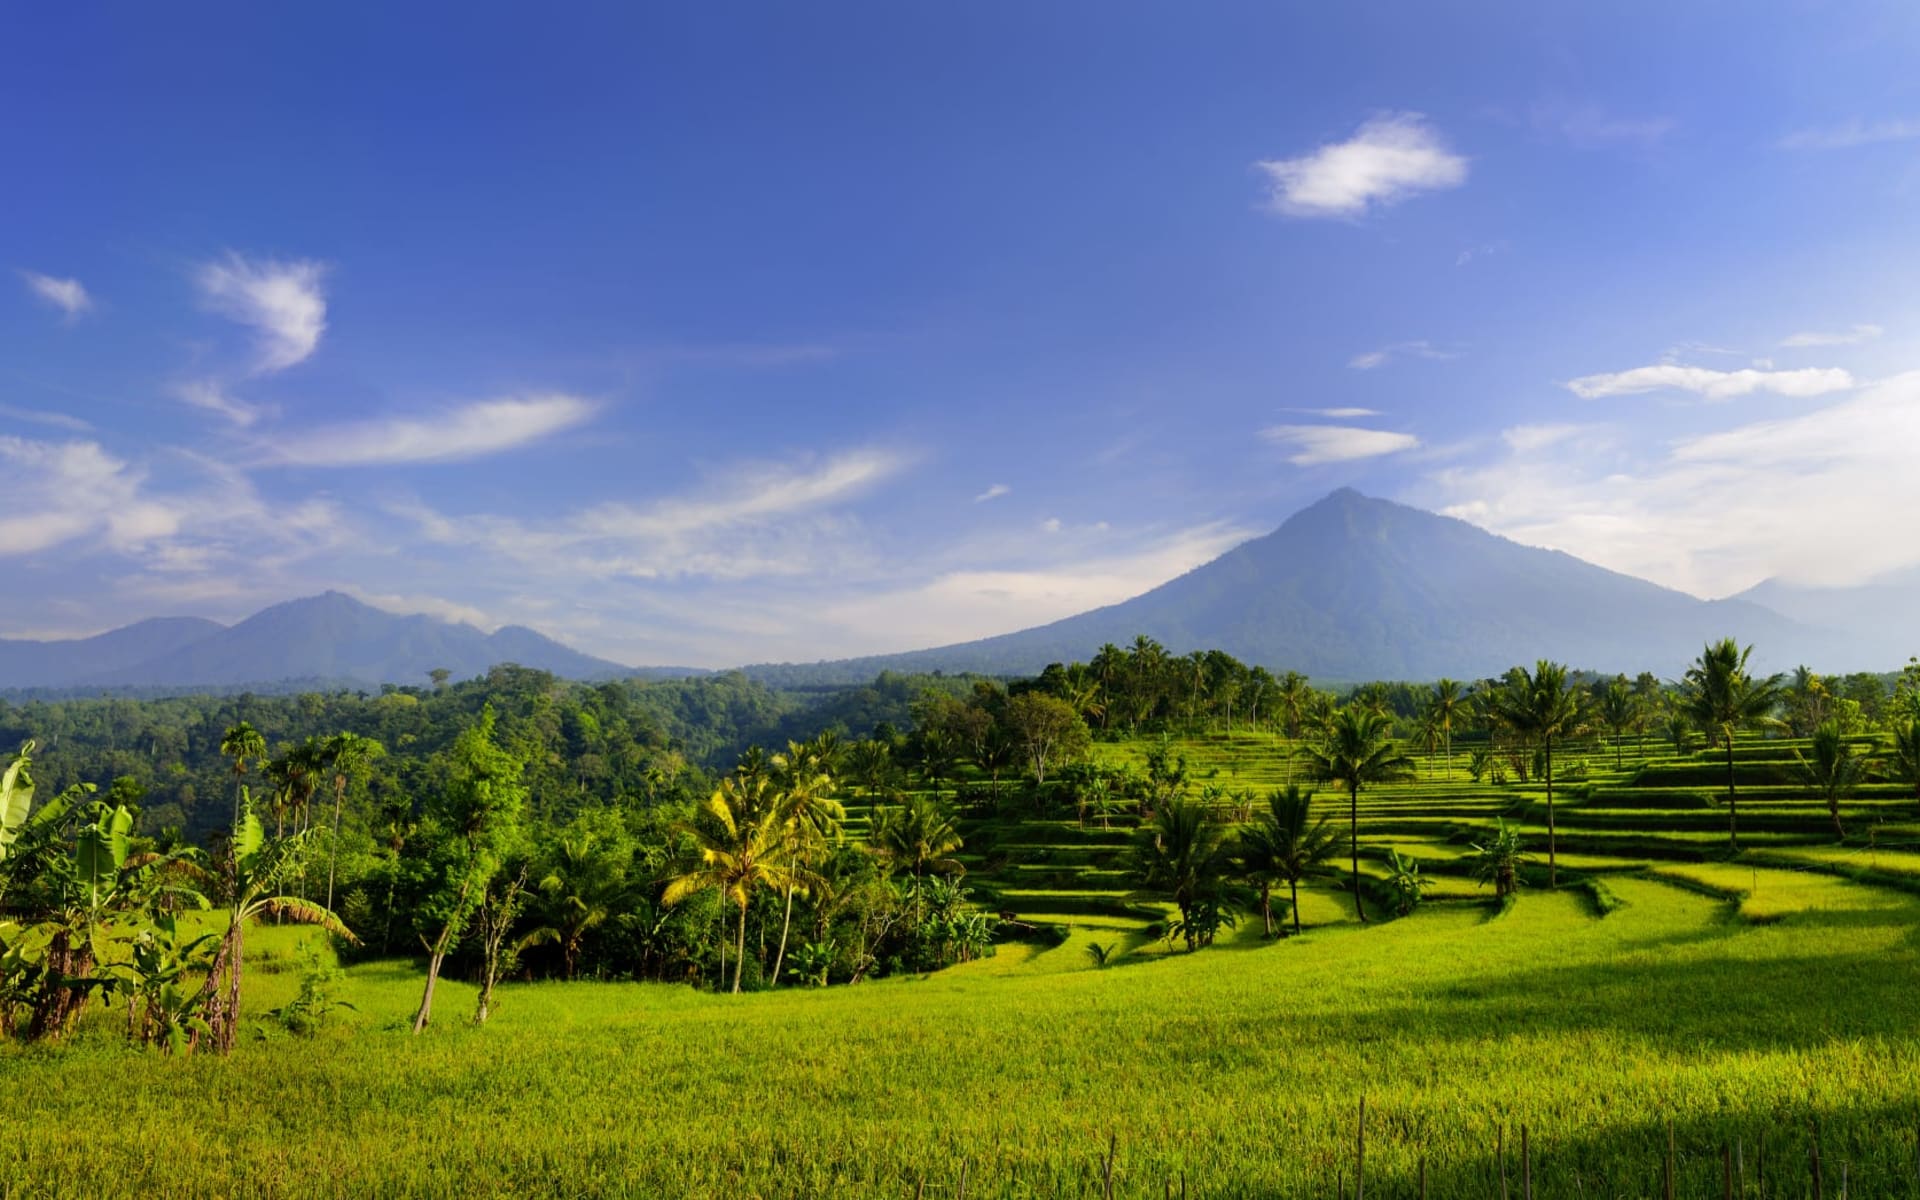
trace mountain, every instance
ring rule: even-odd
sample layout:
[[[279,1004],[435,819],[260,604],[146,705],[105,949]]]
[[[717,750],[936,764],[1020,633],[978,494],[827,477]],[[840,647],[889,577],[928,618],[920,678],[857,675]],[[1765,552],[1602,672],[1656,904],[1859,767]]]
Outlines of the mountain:
[[[0,639],[0,687],[60,687],[85,678],[126,670],[153,656],[173,652],[223,631],[223,625],[197,618],[155,618],[87,638],[44,641]]]
[[[474,677],[505,661],[571,678],[601,678],[634,673],[619,664],[582,654],[526,628],[509,626],[488,635],[473,627],[427,616],[391,614],[336,592],[276,605],[230,627],[200,621],[147,621],[76,643],[0,642],[0,687],[215,688],[294,681],[371,686],[387,683],[425,683],[432,669],[445,668],[457,679]]]
[[[1884,575],[1860,585],[1842,587],[1794,584],[1771,578],[1733,598],[1770,609],[1803,624],[1829,629],[1840,647],[1834,661],[1822,660],[1828,670],[1853,669],[1883,671],[1897,669],[1920,649],[1920,568],[1913,568]]]
[[[1124,645],[1143,633],[1175,652],[1217,647],[1249,663],[1300,671],[1323,680],[1478,678],[1544,657],[1595,670],[1678,674],[1710,638],[1732,635],[1756,644],[1755,661],[1786,662],[1795,655],[1816,655],[1823,636],[1749,601],[1705,601],[1553,551],[1521,545],[1464,522],[1341,489],[1291,517],[1279,528],[1136,598],[1032,629],[936,649],[803,667],[749,667],[750,674],[793,681],[808,669],[847,679],[871,678],[878,670],[1031,673],[1051,662],[1088,659],[1104,642]]]

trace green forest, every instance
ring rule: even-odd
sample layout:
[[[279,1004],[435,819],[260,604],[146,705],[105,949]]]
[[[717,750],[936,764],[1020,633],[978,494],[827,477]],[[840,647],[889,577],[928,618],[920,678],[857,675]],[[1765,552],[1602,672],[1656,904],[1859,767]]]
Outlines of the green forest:
[[[784,694],[740,676],[582,684],[506,665],[470,681],[362,693],[41,701],[0,705],[0,737],[14,746],[0,790],[0,1076],[42,1119],[0,1155],[5,1175],[110,1195],[164,1192],[163,1135],[235,1106],[277,1114],[223,1155],[176,1154],[192,1190],[321,1195],[332,1155],[347,1191],[435,1194],[457,1169],[483,1172],[480,1190],[657,1191],[691,1180],[712,1194],[1156,1195],[1179,1188],[1229,1196],[1387,1185],[1399,1194],[1476,1195],[1540,1178],[1551,1194],[1703,1194],[1709,1183],[1759,1195],[1919,1186],[1913,932],[1920,902],[1920,661],[1890,675],[1757,674],[1738,642],[1710,643],[1681,679],[1596,675],[1542,660],[1491,679],[1324,688],[1213,652],[1176,655],[1144,637],[1025,679],[885,675],[864,687]],[[80,1116],[113,1089],[144,1134],[110,1148],[90,1142]],[[619,1144],[586,1146],[579,1131],[615,1119],[637,1122]],[[499,1117],[487,1133],[464,1127],[475,1103]]]

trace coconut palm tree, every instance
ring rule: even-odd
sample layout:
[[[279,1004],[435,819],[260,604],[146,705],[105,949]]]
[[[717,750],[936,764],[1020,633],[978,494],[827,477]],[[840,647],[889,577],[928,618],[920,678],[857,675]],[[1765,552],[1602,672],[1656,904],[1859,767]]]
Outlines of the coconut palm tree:
[[[773,759],[780,793],[777,799],[778,816],[789,838],[789,851],[793,861],[811,869],[838,834],[846,818],[844,807],[830,796],[834,786],[832,770],[838,754],[838,737],[828,732],[807,743],[789,742],[788,752]],[[781,933],[771,978],[773,986],[778,986],[786,954],[795,893],[803,890],[797,878],[787,882]]]
[[[1796,771],[1803,783],[1824,799],[1838,837],[1845,839],[1846,833],[1839,811],[1840,798],[1851,795],[1863,779],[1868,765],[1866,760],[1854,754],[1838,722],[1829,721],[1822,724],[1813,732],[1810,743],[1811,757],[1796,751]]]
[[[1427,702],[1427,709],[1431,718],[1439,727],[1445,743],[1446,765],[1446,777],[1450,779],[1452,750],[1451,737],[1455,723],[1463,717],[1467,708],[1467,700],[1465,688],[1460,682],[1444,677],[1435,682]]]
[[[698,860],[668,882],[661,901],[669,907],[707,889],[716,889],[739,909],[735,964],[731,992],[740,994],[748,910],[754,891],[764,887],[783,888],[801,876],[788,858],[790,844],[781,823],[775,818],[766,774],[728,776],[699,808],[706,820],[681,825],[680,830],[692,843]]]
[[[326,907],[332,909],[333,903],[337,856],[344,796],[354,777],[385,753],[385,747],[377,740],[349,732],[341,732],[323,742],[321,754],[326,771],[330,774],[334,793],[334,806],[329,853]]]
[[[233,822],[237,827],[241,815],[243,782],[249,760],[257,762],[267,758],[267,746],[263,736],[249,723],[242,720],[226,730],[219,747],[221,754],[234,760],[233,771],[236,783]]]
[[[1548,831],[1549,887],[1557,887],[1557,875],[1553,751],[1554,741],[1575,735],[1581,727],[1585,716],[1580,694],[1569,682],[1566,666],[1540,659],[1531,673],[1518,666],[1509,671],[1506,683],[1491,694],[1490,703],[1494,716],[1525,740],[1539,745],[1544,755]]]
[[[1221,891],[1234,862],[1224,841],[1225,827],[1205,801],[1181,798],[1159,807],[1150,823],[1136,832],[1132,860],[1132,875],[1148,894],[1169,898],[1180,911],[1180,931],[1190,952],[1212,941],[1213,919],[1226,907]]]
[[[1351,877],[1357,916],[1362,923],[1367,922],[1361,892],[1358,865],[1358,795],[1366,785],[1410,778],[1415,767],[1412,759],[1401,753],[1391,737],[1391,718],[1354,703],[1337,710],[1320,738],[1299,750],[1302,759],[1313,778],[1343,786],[1349,792],[1350,804],[1349,850],[1351,858]]]
[[[1638,725],[1640,704],[1625,676],[1616,676],[1599,695],[1595,711],[1596,716],[1612,735],[1616,752],[1616,769],[1622,765],[1622,745],[1625,733]]]
[[[1311,796],[1294,784],[1270,793],[1267,812],[1240,831],[1235,849],[1235,861],[1243,877],[1256,887],[1268,938],[1274,935],[1270,897],[1272,887],[1283,881],[1289,886],[1289,903],[1296,935],[1302,932],[1297,889],[1302,879],[1331,874],[1338,870],[1331,865],[1344,849],[1345,840],[1325,817],[1312,821]]]
[[[873,845],[894,869],[911,869],[917,914],[924,875],[928,872],[950,875],[964,874],[964,867],[950,856],[965,844],[949,814],[935,800],[915,792],[902,798],[899,803],[882,808],[875,815],[870,836]]]
[[[630,857],[631,847],[598,835],[591,829],[582,829],[577,835],[561,837],[555,849],[551,869],[536,885],[545,900],[535,914],[540,923],[520,938],[516,947],[521,950],[552,942],[560,947],[566,980],[575,979],[579,952],[587,935],[618,910],[626,889],[626,857]]]
[[[1912,785],[1916,801],[1920,799],[1920,718],[1914,718],[1904,723],[1896,725],[1893,732],[1893,752],[1888,764],[1890,771],[1898,778]]]
[[[1735,732],[1740,729],[1773,726],[1772,712],[1780,700],[1782,676],[1777,674],[1759,680],[1749,672],[1748,661],[1753,647],[1740,648],[1736,640],[1729,638],[1708,644],[1680,682],[1679,710],[1698,728],[1724,746],[1727,775],[1730,847],[1737,850],[1737,793],[1734,752]]]

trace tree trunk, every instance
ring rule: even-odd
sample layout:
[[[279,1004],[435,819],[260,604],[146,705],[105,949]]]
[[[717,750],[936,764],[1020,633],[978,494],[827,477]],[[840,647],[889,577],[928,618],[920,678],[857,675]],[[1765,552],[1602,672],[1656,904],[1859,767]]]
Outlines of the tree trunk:
[[[772,987],[778,987],[787,946],[793,908],[794,888],[790,884],[787,890],[782,930],[775,959],[772,976]]]
[[[1553,778],[1552,737],[1548,736],[1544,741],[1549,844],[1549,889],[1557,888],[1556,833]]]
[[[344,789],[336,789],[336,800],[333,817],[332,834],[329,851],[329,860],[326,907],[329,912],[333,911],[336,861],[341,825]]]
[[[1841,819],[1837,795],[1829,795],[1828,800],[1828,805],[1837,836],[1843,840],[1847,835]]]
[[[1260,895],[1265,937],[1271,939],[1274,935],[1274,927],[1271,909],[1271,884],[1263,882],[1261,886]]]
[[[737,996],[741,991],[742,973],[748,907],[744,895],[740,907],[736,960],[731,992]]]
[[[1737,832],[1737,790],[1735,776],[1733,745],[1733,734],[1730,727],[1722,731],[1725,741],[1728,781],[1730,849],[1738,851]]]
[[[1293,920],[1295,934],[1298,935],[1302,933],[1298,900],[1297,880],[1291,879],[1289,881]]]
[[[1357,804],[1358,786],[1354,785],[1350,787],[1350,843],[1352,884],[1356,911],[1359,921],[1364,924],[1368,921],[1364,909],[1358,865],[1358,845]]]
[[[445,956],[444,950],[435,950],[430,956],[422,1001],[413,1023],[412,1032],[417,1036],[425,1029],[430,1020],[435,988]]]

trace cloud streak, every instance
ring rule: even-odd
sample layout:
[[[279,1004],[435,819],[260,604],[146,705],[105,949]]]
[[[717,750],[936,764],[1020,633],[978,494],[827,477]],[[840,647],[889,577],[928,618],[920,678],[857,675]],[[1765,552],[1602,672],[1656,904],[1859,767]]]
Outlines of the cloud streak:
[[[1876,324],[1856,324],[1847,330],[1826,332],[1816,331],[1797,332],[1782,340],[1780,346],[1787,348],[1825,347],[1865,344],[1880,337],[1884,332],[1884,328]]]
[[[296,365],[313,355],[325,331],[327,306],[321,287],[326,267],[311,260],[248,259],[234,252],[221,259],[201,265],[194,277],[208,308],[236,322],[254,328],[257,336],[257,371],[276,372]]]
[[[1293,450],[1286,460],[1298,467],[1360,460],[1394,454],[1414,449],[1420,445],[1419,439],[1410,434],[1347,426],[1323,425],[1276,425],[1260,430],[1260,436],[1268,442]]]
[[[1310,153],[1294,158],[1256,162],[1256,166],[1270,181],[1269,207],[1282,215],[1307,218],[1350,218],[1392,205],[1423,192],[1462,186],[1468,175],[1468,160],[1452,152],[1420,113],[1386,113],[1367,120],[1348,141],[1323,145]]]
[[[1584,400],[1661,391],[1681,391],[1693,393],[1711,401],[1722,401],[1762,392],[1793,397],[1812,397],[1853,388],[1856,382],[1847,370],[1836,368],[1812,368],[1793,370],[1766,370],[1750,368],[1726,371],[1675,364],[1664,364],[1580,377],[1567,382],[1565,387]]]
[[[1846,149],[1864,145],[1920,139],[1920,119],[1892,119],[1869,122],[1858,117],[1833,126],[1804,129],[1790,133],[1781,138],[1778,144],[1781,149],[1801,151],[1822,151]]]
[[[584,423],[596,412],[594,404],[567,394],[552,393],[479,402],[433,414],[387,417],[315,428],[276,439],[264,453],[267,464],[310,467],[351,467],[417,463],[440,463],[477,459],[528,445]]]
[[[43,302],[61,310],[67,319],[71,320],[91,310],[94,303],[90,294],[78,279],[54,277],[22,268],[19,273],[31,292]]]

